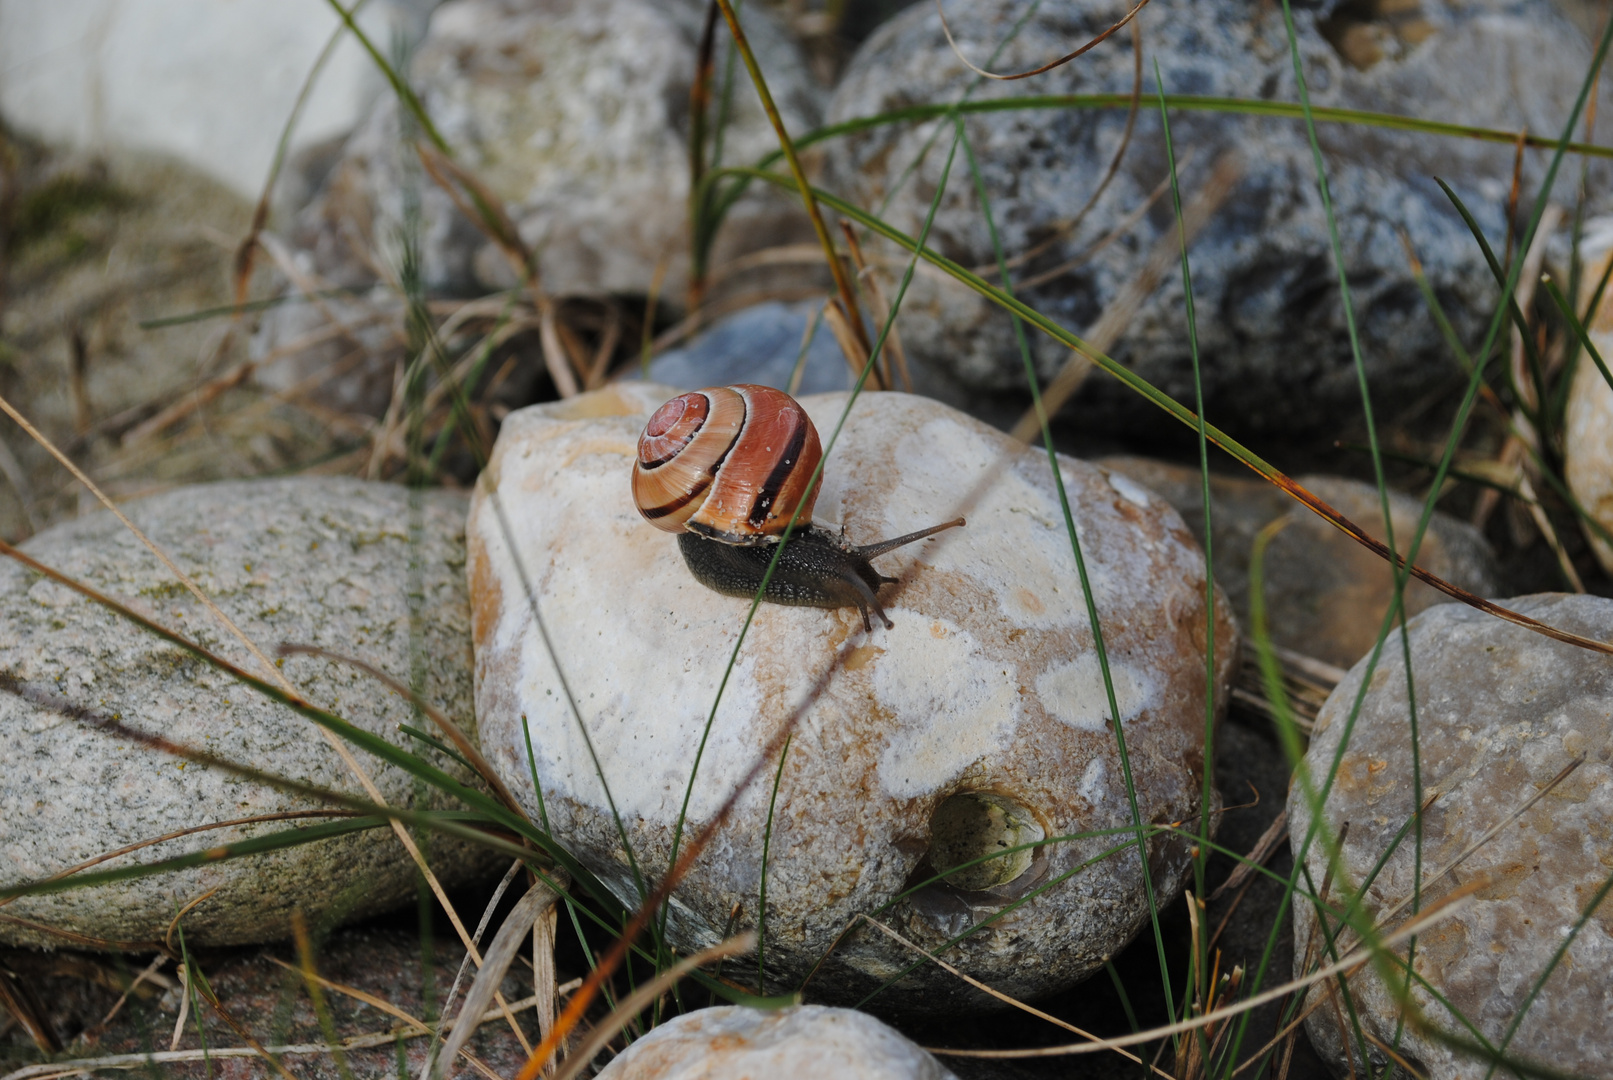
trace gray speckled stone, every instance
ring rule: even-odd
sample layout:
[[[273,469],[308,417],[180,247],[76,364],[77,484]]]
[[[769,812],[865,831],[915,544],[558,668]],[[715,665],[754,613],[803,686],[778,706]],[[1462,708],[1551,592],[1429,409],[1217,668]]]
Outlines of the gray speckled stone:
[[[1492,1044],[1500,1041],[1565,934],[1613,869],[1613,658],[1545,638],[1457,604],[1431,608],[1409,623],[1424,791],[1440,793],[1424,820],[1423,862],[1425,881],[1525,803],[1576,758],[1584,761],[1570,777],[1470,856],[1453,874],[1423,888],[1424,905],[1485,874],[1491,879],[1468,907],[1418,937],[1415,970],[1450,1000]],[[1415,809],[1405,673],[1398,641],[1391,641],[1372,679],[1325,808],[1326,823],[1334,833],[1350,823],[1332,895],[1358,887]],[[1613,1053],[1613,909],[1606,901],[1583,929],[1534,1002],[1509,1048],[1512,1053],[1571,1075],[1604,1076]],[[1541,594],[1506,601],[1506,606],[1557,627],[1602,641],[1613,639],[1613,601],[1588,595]],[[1366,672],[1359,664],[1333,692],[1318,717],[1305,766],[1322,778],[1337,755],[1349,712]],[[1366,1031],[1392,1045],[1398,1021],[1394,1000],[1370,965],[1350,981],[1351,992]],[[1409,1027],[1399,1045],[1430,1080],[1483,1075],[1482,1065]],[[1383,912],[1412,892],[1414,847],[1408,838],[1390,857],[1364,898],[1368,913]],[[1345,1040],[1325,1003],[1307,1021],[1312,1041],[1341,1077],[1347,1074]],[[1468,1034],[1424,989],[1414,986],[1411,994],[1428,1019],[1447,1031]],[[1303,957],[1317,920],[1309,902],[1295,903],[1296,957]],[[1312,816],[1303,799],[1290,795],[1290,836],[1298,849]],[[1307,856],[1310,874],[1319,885],[1328,869],[1318,847]]]
[[[281,776],[362,796],[363,790],[309,720],[264,699],[224,674],[9,559],[0,566],[0,668],[35,699],[0,692],[0,884],[37,880],[110,850],[191,826],[255,815],[318,808],[320,804],[117,739],[38,703],[41,695],[57,696],[136,728]],[[438,492],[424,496],[419,544],[411,545],[410,494],[401,487],[334,478],[219,483],[178,489],[128,505],[127,512],[270,656],[280,642],[312,643],[368,660],[398,678],[409,678],[411,561],[417,562],[425,616],[419,654],[426,695],[473,732],[468,608],[464,583],[463,496]],[[185,916],[187,941],[223,945],[285,936],[293,907],[316,919],[340,904],[351,917],[382,910],[414,896],[416,871],[389,828],[174,874],[17,900],[0,908],[0,942],[48,946],[85,943],[43,931],[36,923],[95,939],[161,941],[177,907],[217,886],[220,890]],[[23,546],[42,562],[119,598],[251,671],[252,657],[118,521],[102,512],[40,533]],[[358,672],[313,658],[293,657],[282,669],[312,702],[400,745],[420,746],[396,729],[412,715],[404,701]],[[288,827],[282,822],[210,831],[142,850],[103,867],[155,860]],[[424,807],[443,800],[417,795],[413,778],[360,752],[358,756],[391,804]],[[487,860],[462,844],[431,840],[431,863],[446,883],[464,880]]]
[[[865,631],[857,611],[761,605],[727,684],[688,804],[690,828],[704,825],[821,679],[824,687],[795,729],[783,770],[767,863],[765,941],[770,989],[798,985],[849,923],[944,869],[1026,842],[1128,825],[1132,816],[1088,616],[1048,461],[971,418],[925,398],[887,391],[860,396],[829,459],[814,517],[863,544],[935,523],[1002,453],[1014,456],[962,528],[880,559],[880,569],[909,583],[883,595],[894,627]],[[673,537],[646,524],[633,505],[628,482],[640,430],[671,389],[631,382],[510,415],[487,468],[592,746],[584,743],[542,640],[485,483],[475,494],[467,535],[477,659],[477,707],[489,758],[515,791],[532,793],[524,716],[554,834],[625,899],[636,895],[593,752],[641,867],[662,872],[708,714],[749,604],[702,587],[684,565]],[[1202,793],[1206,618],[1203,556],[1170,506],[1121,475],[1066,457],[1059,462],[1091,576],[1144,821],[1193,818]],[[1006,992],[1030,998],[1063,988],[1101,967],[1146,921],[1147,904],[1137,855],[1102,857],[1116,841],[1092,835],[981,864],[894,903],[883,916],[924,947],[937,949],[979,921],[997,920],[946,952],[956,966]],[[675,893],[671,931],[678,948],[690,951],[721,939],[737,902],[736,929],[754,928],[775,765],[770,761]],[[825,1002],[857,1001],[914,963],[912,953],[863,926],[846,935],[807,989]],[[927,965],[878,1000],[882,1007],[942,1012],[979,1007],[983,996]],[[1148,860],[1159,895],[1173,897],[1190,865],[1184,842],[1150,841]],[[1218,705],[1236,659],[1236,631],[1224,602],[1215,629]],[[822,433],[832,430],[847,396],[827,393],[800,400]],[[733,978],[754,978],[755,958],[726,965]]]
[[[1359,412],[1358,390],[1311,152],[1300,122],[1182,110],[1170,117],[1185,198],[1199,188],[1223,150],[1242,153],[1244,176],[1192,247],[1198,335],[1210,418],[1243,429],[1302,431]],[[1169,172],[1152,85],[1156,60],[1167,92],[1298,101],[1281,5],[1250,0],[1155,0],[1142,11],[1144,89],[1135,135],[1116,178],[1072,235],[1057,232],[1091,197],[1121,141],[1125,109],[1025,110],[978,114],[965,121],[1009,255],[1054,241],[1014,276],[1024,282],[1074,259],[1144,203]],[[1463,340],[1477,340],[1494,306],[1495,285],[1476,242],[1432,178],[1452,183],[1490,238],[1501,236],[1514,156],[1510,146],[1336,124],[1318,124],[1369,372],[1379,402],[1408,401],[1461,377],[1410,275],[1397,230],[1405,228],[1446,311]],[[1559,134],[1588,68],[1591,50],[1583,35],[1543,0],[1500,0],[1415,6],[1326,1],[1294,7],[1299,46],[1314,104],[1416,115],[1513,131]],[[830,123],[961,97],[974,78],[949,48],[932,3],[922,3],[882,26],[854,57],[830,104]],[[905,303],[904,340],[916,363],[935,364],[980,388],[1021,388],[1025,380],[1008,315],[959,286],[920,274]],[[916,236],[941,176],[950,130],[900,191],[891,191],[928,140],[952,120],[875,127],[824,144],[828,187],[871,209],[891,197],[887,221]],[[1049,0],[995,60],[987,60],[1029,8],[1025,0],[949,0],[948,20],[965,56],[1000,73],[1037,67],[1107,28],[1131,6],[1126,0]],[[1063,275],[1019,291],[1020,298],[1078,333],[1089,327],[1175,225],[1167,194],[1136,226]],[[1118,359],[1180,401],[1194,398],[1182,286],[1174,265],[1112,352]],[[1131,93],[1134,63],[1124,30],[1072,63],[1024,82],[988,82],[971,91],[975,100],[1042,94]],[[931,233],[933,247],[966,265],[991,264],[993,245],[961,153]],[[1088,422],[1122,426],[1153,410],[1119,385],[1096,378],[1076,405]],[[1031,336],[1044,377],[1064,361],[1067,350],[1039,334]],[[1605,205],[1610,171],[1592,166],[1588,189],[1593,205]],[[1527,154],[1523,190],[1535,192],[1549,156]],[[1559,176],[1558,199],[1572,203],[1577,167]],[[1604,79],[1602,114],[1613,104]]]
[[[600,1080],[745,1080],[763,1076],[781,1080],[799,1077],[834,1077],[849,1080],[955,1080],[954,1075],[923,1049],[872,1016],[849,1009],[806,1005],[771,1012],[732,1006],[705,1009],[679,1016],[634,1042],[599,1073]]]
[[[501,199],[535,256],[546,288],[553,292],[647,293],[660,261],[669,259],[662,302],[681,303],[688,275],[689,92],[707,5],[693,0],[450,0],[437,9],[411,64],[411,82],[459,162]],[[296,235],[321,271],[345,284],[370,284],[375,272],[350,252],[355,228],[366,242],[389,250],[405,215],[406,190],[418,190],[422,273],[429,287],[453,290],[503,288],[514,281],[513,272],[495,246],[419,168],[409,135],[400,139],[398,107],[389,93],[345,146],[321,193],[300,217]],[[785,29],[764,5],[748,5],[742,19],[790,131],[802,132],[818,124],[823,95]],[[718,242],[717,260],[794,237],[801,227],[798,203],[757,192],[737,203]],[[736,77],[732,122],[725,134],[724,162],[750,164],[778,144],[741,64]]]
[[[1248,619],[1250,557],[1256,533],[1275,519],[1286,517],[1290,522],[1267,547],[1264,569],[1267,623],[1274,643],[1344,668],[1354,663],[1372,648],[1393,595],[1390,565],[1267,482],[1244,475],[1211,474],[1213,572],[1242,620]],[[1477,528],[1436,510],[1418,553],[1417,565],[1476,595],[1491,597],[1505,592],[1493,551]],[[1199,469],[1141,458],[1116,456],[1099,462],[1161,494],[1182,515],[1196,538],[1203,535],[1202,491]],[[1336,476],[1306,475],[1298,481],[1379,540],[1386,538],[1376,486]],[[1422,502],[1402,492],[1389,493],[1396,544],[1405,551],[1421,516]],[[1414,579],[1406,586],[1404,601],[1408,616],[1450,600],[1445,594]]]

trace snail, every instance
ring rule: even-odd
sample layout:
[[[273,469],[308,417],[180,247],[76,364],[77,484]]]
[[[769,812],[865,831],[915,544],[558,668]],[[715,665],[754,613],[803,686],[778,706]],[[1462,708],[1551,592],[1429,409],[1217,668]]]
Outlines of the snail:
[[[635,504],[648,523],[677,535],[684,560],[697,581],[722,594],[748,598],[756,595],[784,531],[799,505],[798,523],[762,596],[773,603],[827,608],[858,607],[866,630],[871,630],[870,613],[877,614],[887,629],[893,626],[876,597],[880,587],[898,580],[878,573],[872,559],[965,522],[962,518],[871,545],[852,545],[840,534],[810,521],[821,478],[812,479],[823,452],[815,426],[799,404],[784,392],[760,385],[743,384],[687,392],[663,404],[650,418],[639,440],[631,482]]]

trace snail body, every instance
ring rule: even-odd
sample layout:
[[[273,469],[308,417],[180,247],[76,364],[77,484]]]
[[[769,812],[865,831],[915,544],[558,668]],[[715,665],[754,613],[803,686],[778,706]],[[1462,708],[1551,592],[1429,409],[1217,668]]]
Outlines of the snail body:
[[[652,415],[639,440],[632,481],[635,504],[650,525],[678,535],[680,551],[694,578],[720,594],[749,598],[761,590],[763,599],[779,604],[833,608],[856,606],[861,612],[865,629],[871,629],[870,614],[876,614],[888,629],[893,625],[876,598],[879,587],[897,580],[879,573],[871,564],[877,556],[965,522],[959,519],[873,545],[853,546],[838,533],[810,521],[821,478],[812,478],[822,458],[821,442],[808,415],[789,395],[768,387],[743,384],[690,392],[669,400]],[[792,516],[798,522],[764,590],[763,579]]]

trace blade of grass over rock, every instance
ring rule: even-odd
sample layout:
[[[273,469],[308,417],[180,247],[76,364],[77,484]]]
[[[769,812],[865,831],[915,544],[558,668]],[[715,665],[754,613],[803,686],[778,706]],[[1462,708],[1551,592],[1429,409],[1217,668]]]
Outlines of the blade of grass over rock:
[[[871,352],[856,296],[837,252],[782,118],[775,104],[764,76],[746,37],[731,0],[715,0],[727,22],[734,44],[750,75],[762,106],[777,135],[783,155],[795,180],[809,218],[822,248],[846,318],[859,345]]]
[[[384,815],[356,815],[336,821],[278,831],[266,835],[198,850],[156,862],[50,878],[36,882],[0,887],[0,896],[9,901],[18,897],[50,894],[147,877],[263,853],[285,850],[326,839],[387,826],[388,818]]]
[[[1144,822],[1140,812],[1130,760],[1100,621],[1056,452],[1048,416],[1042,402],[1040,385],[1020,317],[1010,314],[1017,343],[1057,493],[1085,605],[1115,738],[1135,836],[1135,843],[1168,1013],[1177,1015],[1163,935],[1159,923],[1159,905],[1149,868]],[[1012,287],[1004,251],[991,208],[990,199],[961,115],[954,115],[956,140],[963,144],[992,244],[1004,292],[1012,296]]]
[[[958,281],[1018,315],[1045,334],[1076,351],[1182,423],[1196,430],[1198,419],[1195,414],[1144,379],[1018,299],[994,287],[965,268],[917,242],[904,233],[827,192],[817,190],[818,200],[913,252]],[[1613,655],[1613,645],[1566,632],[1510,610],[1460,588],[1397,555],[1333,507],[1212,424],[1204,424],[1209,441],[1276,486],[1361,545],[1408,570],[1411,575],[1462,602],[1511,623],[1582,648]],[[735,170],[786,188],[793,186],[790,179],[756,169]]]
[[[943,32],[954,55],[972,72],[981,78],[999,81],[1016,81],[1036,76],[1064,65],[1076,59],[1100,44],[1133,20],[1149,0],[1140,0],[1125,13],[1122,18],[1075,50],[1061,57],[1033,69],[1007,75],[989,72],[973,64],[963,53],[954,38],[946,18],[941,0],[933,0]]]
[[[280,656],[303,655],[316,656],[361,671],[408,701],[418,710],[432,720],[453,743],[462,761],[485,781],[510,812],[530,822],[529,817],[493,767],[464,733],[461,727],[428,701],[418,689],[406,686],[368,662],[312,645],[283,644],[276,650]]]
[[[1213,572],[1212,512],[1203,390],[1186,230],[1168,112],[1163,99],[1163,80],[1156,60],[1155,67],[1156,96],[1159,102],[1181,258],[1181,267],[1198,424],[1202,512],[1204,516],[1203,546],[1205,559],[1206,650],[1205,725],[1203,753],[1204,770],[1200,810],[1199,857],[1195,859],[1196,896],[1205,896],[1213,785],[1215,682],[1215,587]],[[1202,982],[1197,989],[1202,1001],[1206,1000],[1211,988],[1203,980],[1209,961],[1209,943],[1207,939],[1196,963]]]
[[[773,825],[778,796],[791,739],[787,737],[779,754],[779,762],[770,797],[768,813],[764,830],[756,922],[757,945],[758,989],[766,993],[765,940],[767,883],[768,879],[768,864]]]
[[[332,32],[304,78],[292,107],[283,125],[259,199],[255,207],[247,235],[236,249],[233,268],[235,301],[234,314],[241,314],[250,282],[257,238],[267,224],[273,192],[289,149],[291,139],[313,88],[330,59],[346,30],[345,22]],[[369,0],[356,0],[348,13],[355,17],[367,4]]]
[[[1543,380],[1542,365],[1525,317],[1518,304],[1514,291],[1517,279],[1516,273],[1509,274],[1496,258],[1490,244],[1465,204],[1442,178],[1434,177],[1435,182],[1450,200],[1465,223],[1482,253],[1497,284],[1503,291],[1504,307],[1522,342],[1537,384],[1535,390],[1537,394]],[[1527,416],[1531,411],[1528,406],[1528,394],[1525,388],[1513,386],[1514,393]],[[1540,427],[1539,416],[1530,415],[1530,421]],[[1519,259],[1518,269],[1521,273],[1523,261]],[[1510,378],[1511,370],[1509,365],[1507,369]]]
[[[1281,0],[1290,55],[1326,222],[1351,352],[1357,378],[1387,546],[1392,554],[1398,554],[1369,383],[1363,357],[1343,248],[1301,58],[1290,0]],[[1407,694],[1413,805],[1421,806],[1423,790],[1417,704],[1408,636],[1403,631],[1400,640]],[[1390,571],[1392,585],[1391,616],[1398,618],[1404,630],[1404,590],[1409,578],[1392,561]],[[1423,850],[1422,817],[1418,815],[1414,836],[1413,913],[1420,907],[1420,885]],[[1373,649],[1374,662],[1392,623],[1385,620]],[[1319,802],[1311,807],[1314,820],[1319,820],[1323,807]],[[1417,944],[1413,937],[1408,945],[1408,964]],[[1431,511],[1436,497],[1432,492],[1426,506]],[[1520,333],[1528,341],[1527,327],[1520,323]],[[1346,998],[1355,1025],[1359,1031],[1352,1004]],[[1305,857],[1303,847],[1295,856],[1297,863]],[[1349,739],[1341,741],[1339,760]],[[1398,1045],[1401,1033],[1397,1026],[1394,1042]],[[1402,993],[1409,996],[1409,981]],[[1362,1060],[1366,1060],[1366,1050],[1362,1047]],[[1415,546],[1408,558],[1415,558]]]
[[[918,122],[934,119],[954,111],[970,114],[1026,110],[1129,109],[1132,96],[1120,92],[1058,95],[1032,95],[916,105],[821,127],[794,139],[797,150],[826,140],[892,124]],[[1345,124],[1440,137],[1459,138],[1511,146],[1518,144],[1519,132],[1444,122],[1397,114],[1313,105],[1311,115],[1316,122]],[[1165,98],[1168,109],[1303,120],[1305,113],[1298,103],[1204,95],[1166,94]],[[1587,142],[1563,141],[1524,134],[1522,144],[1535,149],[1554,149],[1565,144],[1568,152],[1591,158],[1613,158],[1613,146],[1600,146]],[[744,193],[749,181],[744,176],[728,171],[739,178],[718,200],[714,215],[719,221]],[[766,169],[783,158],[776,150],[758,160],[755,168]],[[708,172],[703,183],[714,184],[723,174]]]
[[[1613,533],[1590,513],[1529,438],[1524,438],[1514,425],[1512,416],[1492,389],[1481,379],[1479,388],[1488,403],[1495,409],[1498,416],[1530,457],[1540,475],[1569,507],[1583,526],[1593,532],[1606,543],[1613,545]],[[1419,266],[1414,265],[1413,274],[1418,283],[1426,305],[1443,331],[1448,346],[1471,377],[1474,363],[1457,337]],[[1446,470],[1445,475],[1492,486],[1493,482],[1452,467]],[[1425,468],[1437,471],[1438,463],[1416,458],[1411,460]],[[1520,492],[1502,487],[1503,491],[1524,502]],[[1576,320],[1570,319],[1570,327],[1584,327]]]
[[[1556,970],[1579,935],[1613,888],[1613,875],[1609,875],[1591,898],[1567,932],[1562,935],[1563,939],[1521,1002],[1497,1049],[1497,1057],[1491,1060],[1489,1068],[1485,1074],[1484,1080],[1488,1080],[1504,1060],[1501,1056],[1505,1053],[1551,975]]]
[[[288,811],[213,822],[177,830],[108,851],[51,875],[50,880],[69,877],[84,872],[92,867],[127,854],[170,841],[213,830],[281,821],[323,818],[348,818],[360,816],[360,812],[349,809],[321,809],[317,810]],[[0,687],[10,692],[7,676],[0,673]],[[12,897],[0,897],[0,908],[11,902]]]
[[[155,330],[241,314],[250,314],[273,309],[281,306],[311,303],[316,300],[352,298],[359,295],[352,290],[335,288],[315,291],[314,295],[287,294],[235,304],[210,307],[180,314],[138,321],[134,324],[141,330]]]
[[[451,154],[450,148],[438,131],[420,100],[393,64],[388,61],[355,21],[354,16],[363,0],[349,8],[343,6],[340,0],[327,0],[330,6],[370,57],[372,61],[391,87],[401,104],[408,112],[437,149],[445,154]]]
[[[1542,277],[1542,283],[1550,297],[1568,323],[1578,344],[1591,359],[1609,387],[1613,390],[1613,373],[1564,295],[1548,274]]]

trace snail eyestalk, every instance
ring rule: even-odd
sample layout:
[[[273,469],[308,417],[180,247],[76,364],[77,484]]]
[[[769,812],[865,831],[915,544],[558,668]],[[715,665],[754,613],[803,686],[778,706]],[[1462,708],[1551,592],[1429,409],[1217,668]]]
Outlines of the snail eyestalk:
[[[954,527],[963,527],[967,520],[961,516],[953,520],[898,537],[872,544],[859,547],[855,549],[865,559],[871,559]]]

